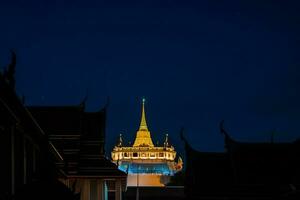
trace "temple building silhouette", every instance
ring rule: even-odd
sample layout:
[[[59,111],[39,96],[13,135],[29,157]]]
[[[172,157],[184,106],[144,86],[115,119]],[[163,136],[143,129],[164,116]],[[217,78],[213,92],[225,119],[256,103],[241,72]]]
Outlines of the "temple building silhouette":
[[[222,122],[220,125],[220,132],[224,135],[225,147],[225,152],[208,152],[195,150],[188,142],[181,131],[182,138],[185,143],[186,161],[185,193],[187,199],[228,199],[232,200],[236,199],[247,200],[261,199],[265,200],[270,199],[300,199],[300,143],[299,139],[293,142],[287,143],[282,143],[266,142],[256,143],[242,142],[234,140],[225,130]]]
[[[152,199],[179,200],[188,199],[219,200],[223,199],[234,200],[261,200],[300,199],[300,139],[287,143],[276,143],[272,140],[268,142],[254,143],[237,141],[225,130],[221,121],[220,130],[224,137],[225,152],[207,152],[194,149],[184,136],[184,130],[180,134],[185,146],[185,167],[183,171],[183,162],[171,144],[167,134],[162,146],[154,146],[146,120],[145,101],[143,98],[140,124],[133,146],[125,146],[121,135],[111,153],[111,160],[105,156],[106,117],[107,105],[95,112],[87,112],[85,108],[85,100],[78,105],[56,106],[25,106],[25,99],[18,96],[15,89],[15,77],[16,56],[13,51],[10,65],[0,75],[0,152],[2,163],[0,173],[1,177],[0,200],[40,199],[51,200],[91,200]],[[180,184],[171,186],[172,181]]]
[[[12,61],[2,74],[0,71],[0,144],[1,166],[0,174],[1,178],[0,183],[0,200],[12,199],[17,200],[26,199],[37,200],[41,199],[50,200],[54,199],[75,200],[79,200],[79,195],[58,180],[65,177],[64,170],[55,165],[58,163],[63,162],[63,158],[61,154],[51,141],[49,141],[45,132],[40,126],[29,110],[24,104],[24,98],[20,98],[16,93],[15,88],[15,78],[16,54],[12,51]]]
[[[82,200],[94,200],[109,199],[122,200],[122,194],[126,188],[126,173],[118,169],[115,164],[105,157],[104,147],[105,141],[106,111],[106,107],[95,112],[85,112],[85,102],[78,105],[68,106],[33,106],[29,107],[30,111],[47,134],[49,139],[64,158],[64,162],[60,162],[56,163],[58,167],[64,171],[66,175],[59,179],[70,188],[73,188],[75,192],[80,193]]]
[[[168,134],[166,134],[165,139],[163,146],[155,146],[152,141],[151,135],[147,125],[146,119],[145,106],[145,100],[143,97],[142,104],[142,108],[140,124],[138,131],[137,131],[135,140],[133,146],[128,146],[124,145],[121,133],[116,145],[111,152],[112,160],[118,165],[119,169],[127,173],[128,175],[127,182],[127,186],[163,186],[169,182],[171,176],[178,172],[182,169],[183,163],[181,158],[179,156],[177,162],[175,161],[176,157],[176,152],[174,148],[169,141]]]
[[[12,51],[12,61],[0,76],[0,153],[3,164],[0,173],[1,175],[0,200],[14,199],[12,200],[26,199],[39,200],[41,199],[50,200],[95,200],[110,199],[121,200],[126,189],[126,182],[127,174],[119,169],[110,159],[106,158],[104,150],[105,141],[106,113],[107,106],[95,112],[85,112],[85,100],[78,105],[62,106],[25,106],[25,99],[17,96],[15,89],[15,77],[16,55]]]

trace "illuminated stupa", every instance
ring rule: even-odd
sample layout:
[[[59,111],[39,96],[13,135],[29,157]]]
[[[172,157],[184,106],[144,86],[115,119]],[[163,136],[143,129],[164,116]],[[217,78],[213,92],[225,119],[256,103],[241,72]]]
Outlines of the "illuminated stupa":
[[[128,173],[127,184],[129,186],[164,186],[176,172],[182,170],[182,160],[179,156],[177,163],[175,160],[176,156],[176,152],[173,146],[169,144],[168,134],[166,134],[165,140],[162,146],[154,146],[153,141],[152,143],[151,135],[146,122],[145,107],[145,99],[143,99],[142,104],[142,110],[140,126],[138,131],[137,131],[135,140],[133,146],[124,146],[122,137],[121,133],[118,141],[116,145],[111,153],[112,160],[120,167],[118,168]]]

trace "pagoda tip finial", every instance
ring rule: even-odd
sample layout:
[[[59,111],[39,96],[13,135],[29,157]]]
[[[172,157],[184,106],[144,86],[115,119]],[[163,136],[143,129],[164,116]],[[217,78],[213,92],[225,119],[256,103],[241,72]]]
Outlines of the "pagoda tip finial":
[[[147,123],[146,123],[145,108],[145,99],[143,96],[142,101],[142,112],[140,126],[139,130],[143,130],[148,131]]]
[[[167,134],[166,132],[165,137],[164,147],[169,147],[170,146],[168,136],[168,132]]]
[[[122,133],[120,133],[119,136],[117,143],[117,145],[115,146],[122,147],[123,144]]]

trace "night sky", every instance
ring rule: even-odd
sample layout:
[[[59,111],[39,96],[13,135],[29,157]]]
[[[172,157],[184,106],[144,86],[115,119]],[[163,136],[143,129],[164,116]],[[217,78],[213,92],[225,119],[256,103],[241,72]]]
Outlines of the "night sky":
[[[139,123],[142,96],[146,98],[146,108],[148,125],[155,143],[158,139],[161,145],[165,132],[169,134],[176,149],[182,152],[183,145],[179,138],[180,127],[185,127],[187,137],[193,147],[203,151],[224,151],[224,139],[218,128],[219,122],[224,119],[226,128],[233,138],[241,141],[266,142],[270,141],[270,132],[276,130],[275,141],[292,141],[300,137],[300,56],[300,1],[217,1],[213,0],[177,1],[168,0],[162,1],[81,1],[71,0],[31,1],[0,1],[0,65],[2,71],[10,60],[10,48],[17,52],[16,86],[18,94],[26,96],[26,105],[78,105],[88,92],[87,111],[96,111],[104,107],[109,96],[107,128],[107,154],[111,148],[119,133],[123,133],[126,143],[133,142]]]

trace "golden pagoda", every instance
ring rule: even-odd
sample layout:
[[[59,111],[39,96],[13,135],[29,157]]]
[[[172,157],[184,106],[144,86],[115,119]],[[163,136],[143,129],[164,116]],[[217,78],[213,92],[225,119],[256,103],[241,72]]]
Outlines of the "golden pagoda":
[[[154,146],[152,141],[150,132],[148,128],[146,120],[145,107],[145,98],[142,101],[142,109],[140,125],[138,130],[136,136],[133,146],[124,146],[123,143],[122,135],[120,134],[118,141],[112,152],[111,151],[112,160],[118,165],[120,169],[128,173],[127,186],[164,186],[168,182],[169,178],[182,169],[182,159],[178,157],[178,162],[175,162],[176,152],[173,146],[169,144],[168,134],[166,134],[164,142],[162,146]]]

